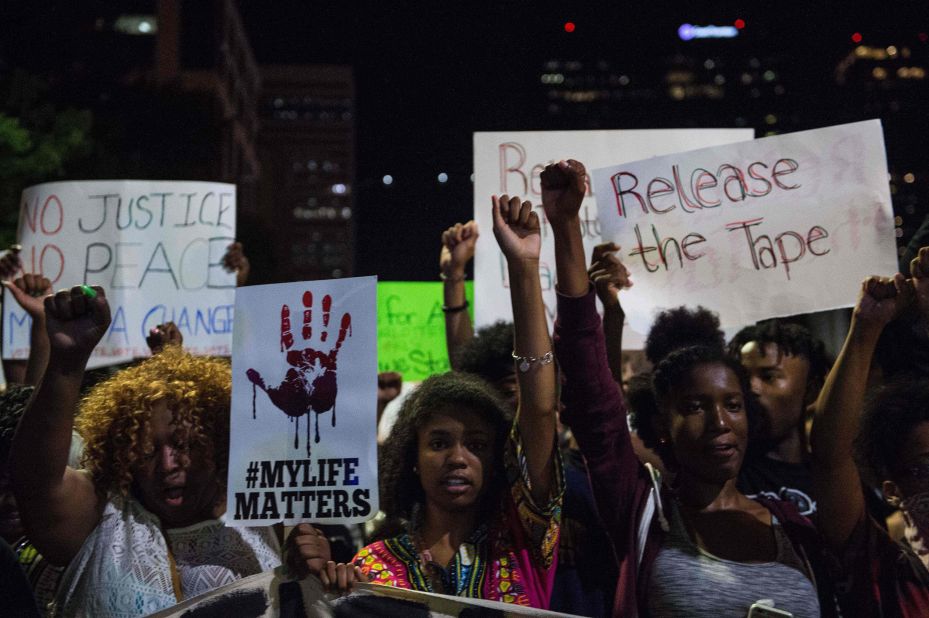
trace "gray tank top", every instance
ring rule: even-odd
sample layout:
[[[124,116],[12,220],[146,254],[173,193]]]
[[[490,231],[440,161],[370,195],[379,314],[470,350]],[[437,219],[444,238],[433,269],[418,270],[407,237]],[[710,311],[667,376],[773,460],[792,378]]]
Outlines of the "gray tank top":
[[[649,581],[648,600],[649,610],[652,616],[666,618],[678,617],[745,618],[752,604],[763,599],[772,599],[775,608],[790,612],[797,618],[818,618],[820,614],[817,594],[803,563],[776,519],[772,517],[773,529],[777,546],[776,562],[760,563],[744,563],[719,558],[697,547],[688,535],[676,503],[670,500],[671,529],[664,538],[654,563]]]

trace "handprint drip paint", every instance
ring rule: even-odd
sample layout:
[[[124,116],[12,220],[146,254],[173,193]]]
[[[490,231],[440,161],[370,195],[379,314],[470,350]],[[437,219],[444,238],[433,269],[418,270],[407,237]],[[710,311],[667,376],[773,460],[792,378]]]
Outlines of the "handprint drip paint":
[[[253,385],[253,418],[257,418],[256,409],[257,388],[261,388],[268,396],[271,402],[295,423],[294,448],[299,448],[299,417],[314,411],[316,416],[315,442],[320,442],[319,425],[319,415],[332,410],[332,427],[336,425],[337,371],[337,355],[346,338],[351,336],[351,314],[343,314],[335,346],[327,353],[308,347],[301,350],[291,349],[295,344],[290,317],[290,308],[284,304],[281,309],[281,351],[286,353],[285,359],[290,366],[282,382],[276,387],[268,387],[259,372],[251,368],[247,370],[246,375]],[[303,294],[303,323],[301,333],[304,340],[309,340],[313,335],[312,322],[313,294],[309,290]],[[323,327],[319,335],[320,342],[326,343],[332,299],[327,294],[323,299]],[[308,418],[306,442],[307,456],[311,452],[309,419]]]

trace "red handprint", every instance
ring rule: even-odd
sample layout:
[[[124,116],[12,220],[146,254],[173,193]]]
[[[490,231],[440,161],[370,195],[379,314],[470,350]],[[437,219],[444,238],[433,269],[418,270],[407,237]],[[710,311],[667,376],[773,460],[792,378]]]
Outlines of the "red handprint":
[[[343,314],[337,340],[334,346],[327,354],[309,347],[301,350],[290,350],[294,343],[294,337],[291,331],[290,310],[286,304],[281,307],[281,352],[286,351],[286,361],[291,367],[278,387],[267,387],[259,372],[251,368],[245,373],[253,385],[253,418],[256,418],[255,403],[257,387],[266,392],[272,403],[296,423],[294,443],[294,448],[299,448],[299,419],[303,414],[316,413],[315,442],[319,442],[319,415],[332,409],[332,427],[337,423],[335,406],[337,394],[336,366],[338,353],[346,337],[351,335],[351,314]],[[312,337],[313,294],[307,290],[302,297],[304,305],[302,335],[305,341]],[[319,336],[320,342],[327,342],[332,296],[325,295],[322,302],[323,316],[323,329]],[[308,457],[310,454],[310,421],[308,418],[306,446]]]

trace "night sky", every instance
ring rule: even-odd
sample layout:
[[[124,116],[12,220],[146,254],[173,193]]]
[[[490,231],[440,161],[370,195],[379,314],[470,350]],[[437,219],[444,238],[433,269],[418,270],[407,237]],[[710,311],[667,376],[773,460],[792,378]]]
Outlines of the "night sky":
[[[471,218],[473,197],[471,183],[472,131],[584,128],[620,129],[674,126],[661,117],[609,120],[585,119],[582,127],[555,122],[549,117],[538,79],[545,61],[553,59],[591,61],[606,60],[619,70],[642,74],[661,71],[665,59],[677,52],[726,56],[777,54],[791,56],[803,71],[801,89],[833,88],[835,63],[852,48],[851,34],[861,31],[866,43],[885,45],[916,41],[929,27],[925,2],[873,2],[870,9],[849,10],[849,3],[831,3],[834,8],[814,3],[754,3],[750,6],[714,1],[711,8],[693,3],[645,2],[532,3],[503,1],[474,3],[296,2],[241,0],[239,4],[258,63],[315,63],[348,64],[354,67],[357,98],[357,173],[355,190],[358,232],[356,275],[377,274],[386,279],[436,279],[439,232],[452,223]],[[681,42],[676,33],[680,23],[728,25],[740,17],[747,23],[738,40]],[[394,176],[394,184],[386,188],[380,180],[385,173]],[[443,185],[436,181],[438,172],[447,172],[450,181]],[[576,24],[572,34],[563,29],[567,20]],[[731,126],[732,113],[716,126]],[[398,257],[385,261],[385,252]]]
[[[501,0],[493,2],[444,2],[237,0],[258,64],[336,64],[353,66],[356,86],[356,174],[354,188],[357,237],[355,274],[399,280],[435,280],[440,232],[472,216],[472,132],[490,130],[667,128],[688,126],[731,127],[742,111],[735,96],[716,102],[662,100],[663,107],[618,108],[611,116],[551,117],[540,77],[548,60],[607,61],[612,71],[651,81],[661,91],[670,56],[684,54],[696,58],[726,58],[732,65],[749,57],[778,57],[791,82],[782,103],[796,120],[788,131],[875,117],[846,103],[842,115],[835,112],[845,96],[835,86],[835,67],[854,47],[851,34],[859,32],[868,46],[911,45],[926,64],[929,43],[918,38],[929,31],[929,6],[924,0],[875,2],[669,2],[661,1],[560,3]],[[68,66],[72,13],[150,13],[154,0],[81,0],[76,3],[0,0],[0,62],[27,58],[48,66]],[[885,128],[892,161],[901,151],[929,171],[923,152],[929,137],[929,114],[912,114],[907,120]],[[676,33],[680,23],[728,25],[738,19],[746,22],[737,40],[681,42]],[[748,122],[760,134],[765,128],[756,116]],[[395,179],[389,188],[380,181],[386,173]],[[448,174],[447,184],[437,182],[439,172]],[[575,23],[574,32],[564,32],[567,21]],[[926,80],[920,92],[928,103]]]

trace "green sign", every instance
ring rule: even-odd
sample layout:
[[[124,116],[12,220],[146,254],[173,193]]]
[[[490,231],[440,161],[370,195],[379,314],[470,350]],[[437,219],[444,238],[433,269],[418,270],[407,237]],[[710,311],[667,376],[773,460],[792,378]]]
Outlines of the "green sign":
[[[405,381],[418,382],[431,375],[448,371],[449,364],[445,336],[445,317],[442,310],[443,300],[443,284],[439,282],[378,282],[378,367],[380,372],[393,371],[401,373]],[[467,281],[466,286],[466,296],[473,307],[473,282]]]

